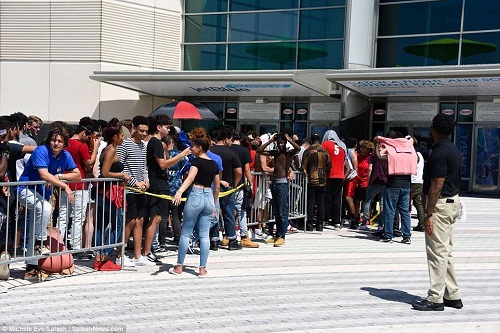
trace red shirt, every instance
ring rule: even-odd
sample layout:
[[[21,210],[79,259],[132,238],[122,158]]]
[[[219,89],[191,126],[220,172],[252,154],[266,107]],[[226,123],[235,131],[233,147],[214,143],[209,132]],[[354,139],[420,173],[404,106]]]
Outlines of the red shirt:
[[[87,145],[79,140],[75,139],[70,139],[68,147],[63,148],[70,153],[77,167],[81,174],[81,179],[85,178],[86,174],[85,171],[85,167],[83,161],[91,159],[90,151]],[[69,185],[72,190],[83,190],[88,188],[88,183],[76,182],[78,183],[70,183]]]
[[[357,173],[358,183],[358,187],[360,187],[364,188],[368,187],[368,174],[370,154],[366,155],[361,155],[358,151],[357,153],[358,169]]]
[[[253,162],[249,163],[249,167],[252,172],[254,170],[256,155],[256,151],[252,149],[251,151],[250,149],[250,154],[252,161]]]
[[[330,156],[332,166],[330,170],[329,178],[337,178],[344,179],[344,169],[345,151],[339,146],[335,144],[335,142],[329,140],[322,143],[323,148],[325,148]]]

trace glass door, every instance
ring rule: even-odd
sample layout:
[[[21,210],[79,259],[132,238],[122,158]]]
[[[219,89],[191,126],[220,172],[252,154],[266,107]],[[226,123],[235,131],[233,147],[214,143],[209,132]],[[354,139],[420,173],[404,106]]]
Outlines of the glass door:
[[[473,187],[474,191],[481,191],[496,192],[500,191],[499,171],[500,139],[500,130],[499,126],[491,127],[478,126],[476,129],[475,164],[473,179]]]

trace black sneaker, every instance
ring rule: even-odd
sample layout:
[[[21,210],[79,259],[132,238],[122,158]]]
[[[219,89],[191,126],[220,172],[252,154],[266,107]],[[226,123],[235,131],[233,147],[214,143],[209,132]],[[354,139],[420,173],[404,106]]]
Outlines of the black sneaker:
[[[413,231],[423,232],[425,231],[423,226],[422,225],[418,225],[414,227],[413,226]]]
[[[445,307],[451,307],[457,309],[461,309],[463,306],[463,304],[461,300],[462,299],[452,300],[443,299],[443,303]]]
[[[383,230],[379,230],[381,231],[374,232],[373,231],[372,236],[380,238],[382,238],[384,234]]]
[[[401,237],[402,235],[401,231],[396,229],[394,230],[393,231],[393,237]]]
[[[381,237],[379,241],[387,243],[391,243],[393,242],[392,238],[387,237],[383,236],[385,237]]]
[[[162,263],[152,251],[150,254],[144,255],[144,259],[145,258],[149,261],[155,263],[157,265],[162,265]]]
[[[403,238],[401,242],[402,244],[406,244],[410,245],[411,243],[411,239],[409,238]]]
[[[219,240],[211,240],[210,243],[210,250],[214,251],[218,251],[219,245]]]
[[[241,250],[241,248],[240,244],[239,244],[237,239],[232,239],[234,240],[229,240],[228,250]]]
[[[412,303],[412,307],[416,310],[423,311],[444,311],[444,307],[443,303],[435,303],[431,302],[426,299],[423,299]]]

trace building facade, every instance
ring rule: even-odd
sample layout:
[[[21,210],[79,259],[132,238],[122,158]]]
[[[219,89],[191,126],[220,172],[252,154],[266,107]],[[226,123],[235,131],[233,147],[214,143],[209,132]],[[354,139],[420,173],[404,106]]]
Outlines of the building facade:
[[[463,189],[499,192],[500,76],[500,2],[492,0],[189,0],[15,1],[0,0],[0,109],[3,114],[18,111],[38,114],[45,120],[75,121],[84,115],[100,118],[128,118],[136,114],[147,115],[160,105],[172,99],[182,99],[205,104],[219,117],[219,121],[182,121],[184,128],[202,125],[208,128],[227,123],[243,130],[269,131],[291,127],[301,137],[324,133],[329,128],[337,129],[344,137],[370,138],[392,129],[418,137],[423,149],[428,148],[430,119],[439,112],[453,115],[458,123],[453,139],[464,156]]]

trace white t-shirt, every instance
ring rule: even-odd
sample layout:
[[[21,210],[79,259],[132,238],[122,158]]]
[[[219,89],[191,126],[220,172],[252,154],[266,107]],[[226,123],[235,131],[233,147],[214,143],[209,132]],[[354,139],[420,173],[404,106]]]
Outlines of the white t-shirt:
[[[419,152],[417,152],[418,160],[417,167],[417,171],[416,175],[411,175],[411,183],[418,184],[423,184],[423,176],[424,164],[424,160],[422,154]]]

